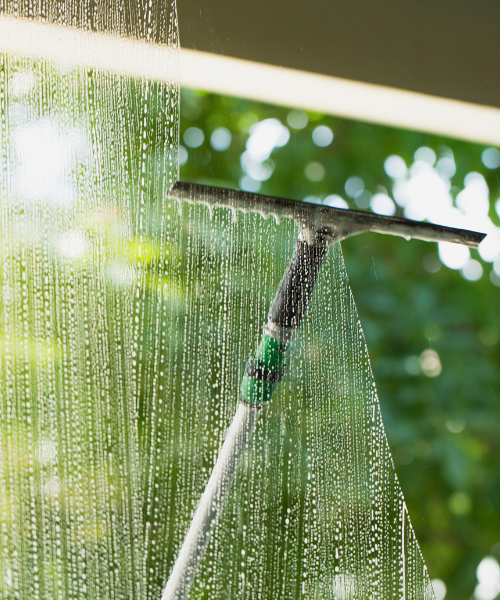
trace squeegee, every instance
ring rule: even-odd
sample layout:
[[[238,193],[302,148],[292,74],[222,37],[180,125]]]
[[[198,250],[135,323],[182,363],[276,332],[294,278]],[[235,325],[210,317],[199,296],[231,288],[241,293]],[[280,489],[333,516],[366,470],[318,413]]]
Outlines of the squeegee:
[[[258,416],[267,407],[284,375],[288,359],[290,344],[307,310],[322,263],[328,252],[329,246],[352,236],[369,231],[427,241],[442,241],[465,245],[474,248],[484,239],[485,234],[427,223],[357,211],[321,206],[284,199],[202,185],[178,182],[169,190],[169,196],[182,201],[206,204],[210,211],[215,206],[230,209],[235,216],[237,211],[258,213],[264,217],[293,218],[298,227],[299,234],[291,260],[284,274],[268,314],[262,337],[254,356],[247,362],[240,389],[241,401],[227,433],[214,468],[199,503],[172,571],[162,595],[162,600],[184,600],[187,596],[213,529],[217,521],[232,481],[252,436]]]

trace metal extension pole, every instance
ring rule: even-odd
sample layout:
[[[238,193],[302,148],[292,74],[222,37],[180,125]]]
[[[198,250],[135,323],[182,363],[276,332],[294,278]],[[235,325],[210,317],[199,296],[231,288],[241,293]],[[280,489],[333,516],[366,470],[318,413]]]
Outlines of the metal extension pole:
[[[312,232],[308,237],[301,232],[297,241],[294,253],[281,282],[269,312],[267,325],[256,353],[247,363],[240,391],[243,402],[239,405],[207,485],[194,516],[174,567],[162,595],[162,600],[185,600],[214,527],[225,502],[231,482],[253,433],[259,413],[270,401],[284,374],[289,353],[289,344],[307,309],[320,268],[328,250],[328,244]],[[305,237],[313,238],[310,243]]]
[[[254,431],[256,422],[261,408],[241,402],[229,429],[208,483],[202,496],[180,551],[172,572],[162,595],[162,600],[184,600],[188,595],[190,586],[195,576],[212,531],[217,521],[231,485],[232,480]]]

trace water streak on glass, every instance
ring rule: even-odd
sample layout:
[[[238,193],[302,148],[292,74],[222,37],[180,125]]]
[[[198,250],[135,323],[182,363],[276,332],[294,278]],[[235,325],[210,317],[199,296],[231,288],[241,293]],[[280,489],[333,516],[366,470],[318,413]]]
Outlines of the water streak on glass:
[[[20,55],[0,55],[0,286],[0,524],[2,535],[0,562],[0,598],[42,599],[153,598],[167,568],[163,547],[155,549],[156,524],[168,510],[168,502],[157,510],[155,486],[160,478],[157,450],[166,444],[151,424],[160,386],[156,380],[169,362],[169,356],[146,355],[166,337],[155,330],[162,304],[160,288],[168,279],[165,259],[176,232],[165,235],[167,212],[163,193],[177,176],[178,87],[175,77],[175,50],[177,43],[175,8],[168,3],[49,1],[1,2],[1,14],[46,25],[110,34],[163,46],[170,61],[171,83],[160,84],[81,68],[74,68]]]

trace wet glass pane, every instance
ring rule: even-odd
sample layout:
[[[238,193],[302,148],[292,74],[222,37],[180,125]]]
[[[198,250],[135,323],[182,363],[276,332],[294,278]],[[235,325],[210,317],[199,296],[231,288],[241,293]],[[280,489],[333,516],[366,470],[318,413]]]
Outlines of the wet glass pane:
[[[176,27],[175,10],[162,4],[81,4],[69,2],[26,5],[7,3],[6,13],[49,27],[62,26],[163,46],[168,76],[165,83],[10,53],[0,55],[0,282],[2,289],[0,304],[0,513],[3,551],[0,558],[0,594],[6,598],[160,598],[241,398],[240,389],[248,359],[255,355],[271,303],[294,250],[299,230],[290,216],[220,207],[211,196],[179,200],[166,194],[178,173],[178,93],[175,72]],[[297,334],[287,342],[283,379],[266,407],[255,407],[255,432],[239,449],[241,458],[225,498],[218,499],[217,518],[199,567],[192,572],[191,598],[432,598],[432,592],[390,456],[362,329],[347,281],[340,246],[333,243],[323,263],[307,314]]]

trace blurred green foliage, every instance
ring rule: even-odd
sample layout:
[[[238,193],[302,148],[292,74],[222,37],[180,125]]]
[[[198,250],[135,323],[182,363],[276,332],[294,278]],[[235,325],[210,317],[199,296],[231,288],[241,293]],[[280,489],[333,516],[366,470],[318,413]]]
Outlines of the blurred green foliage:
[[[367,340],[387,434],[407,505],[431,577],[445,580],[448,590],[447,598],[469,599],[477,582],[475,571],[480,560],[500,547],[500,371],[499,314],[500,289],[495,275],[488,277],[492,266],[482,262],[485,271],[479,280],[473,282],[440,264],[436,245],[377,235],[349,239],[342,245],[350,281]],[[343,190],[348,177],[359,176],[370,193],[391,193],[392,181],[383,169],[387,156],[400,155],[409,166],[417,149],[426,145],[439,156],[453,151],[457,171],[450,182],[453,197],[460,191],[465,175],[474,171],[483,174],[490,191],[490,217],[497,226],[500,222],[494,206],[500,188],[499,169],[486,169],[481,159],[485,147],[466,142],[307,112],[308,124],[300,130],[290,129],[290,142],[272,152],[272,176],[261,184],[261,193],[301,200],[312,194],[319,199],[334,193],[347,199],[351,208],[370,208],[347,198]],[[201,145],[181,150],[181,180],[238,188],[244,172],[239,162],[252,125],[266,118],[276,118],[286,125],[290,109],[184,89],[181,94],[181,144],[189,127],[200,128],[204,135]],[[422,368],[422,352],[429,348],[437,353],[443,370],[436,376],[427,376]],[[325,148],[314,145],[311,135],[317,125],[327,125],[334,133],[333,143]],[[213,130],[224,126],[232,135],[228,149],[216,151],[210,141]],[[322,164],[326,173],[320,181],[309,180],[304,167],[313,161]],[[480,260],[475,250],[472,257]]]

